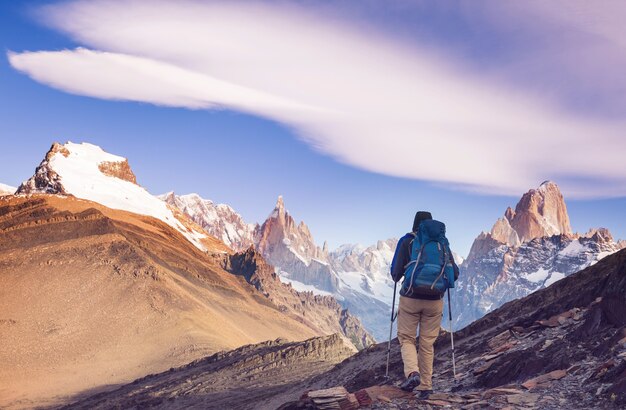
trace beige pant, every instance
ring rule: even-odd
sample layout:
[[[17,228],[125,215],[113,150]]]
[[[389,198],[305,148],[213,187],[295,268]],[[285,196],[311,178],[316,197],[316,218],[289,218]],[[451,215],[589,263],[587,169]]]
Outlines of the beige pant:
[[[432,380],[434,353],[433,345],[439,333],[443,307],[443,300],[428,300],[414,299],[400,296],[398,319],[398,335],[404,367],[404,373],[407,378],[413,372],[419,371],[421,382],[417,390],[432,390]],[[416,335],[419,324],[419,358],[416,348]]]

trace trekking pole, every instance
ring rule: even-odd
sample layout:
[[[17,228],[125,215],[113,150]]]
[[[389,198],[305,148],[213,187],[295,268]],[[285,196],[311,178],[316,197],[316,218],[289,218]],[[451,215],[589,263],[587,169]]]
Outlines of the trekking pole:
[[[392,330],[393,324],[394,321],[397,316],[397,312],[395,316],[394,315],[395,305],[397,285],[397,282],[394,283],[394,289],[392,305],[389,336],[387,352],[387,359],[386,366],[385,379],[389,378],[388,374],[389,368],[390,357],[391,345]]]
[[[448,294],[449,316],[449,320],[450,332],[451,342],[452,358],[453,372],[454,378],[456,381],[456,375],[455,358],[454,343],[453,332],[452,323],[451,302],[450,290],[449,287],[447,292]]]

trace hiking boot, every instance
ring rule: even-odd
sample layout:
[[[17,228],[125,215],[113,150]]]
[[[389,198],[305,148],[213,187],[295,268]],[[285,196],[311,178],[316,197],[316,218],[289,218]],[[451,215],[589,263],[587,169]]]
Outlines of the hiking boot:
[[[416,398],[420,400],[427,400],[429,397],[433,392],[433,390],[418,390],[416,394],[415,395]]]
[[[405,381],[401,383],[399,387],[403,390],[409,392],[410,392],[416,387],[420,384],[420,376],[418,372],[414,372],[410,374],[410,375]]]

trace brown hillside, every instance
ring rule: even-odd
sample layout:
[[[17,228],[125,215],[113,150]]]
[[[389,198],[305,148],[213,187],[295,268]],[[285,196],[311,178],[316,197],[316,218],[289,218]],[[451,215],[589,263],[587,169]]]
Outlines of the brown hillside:
[[[339,324],[326,323],[328,314],[323,307],[312,309],[305,320],[280,308],[247,281],[245,276],[232,274],[223,269],[223,259],[201,252],[174,229],[156,219],[107,208],[95,203],[70,197],[46,195],[0,197],[0,407],[30,407],[36,404],[52,404],[64,402],[68,396],[125,382],[150,373],[162,371],[221,350],[280,337],[293,341],[338,331]],[[230,251],[215,239],[210,246],[217,253]],[[324,320],[315,320],[318,313]]]

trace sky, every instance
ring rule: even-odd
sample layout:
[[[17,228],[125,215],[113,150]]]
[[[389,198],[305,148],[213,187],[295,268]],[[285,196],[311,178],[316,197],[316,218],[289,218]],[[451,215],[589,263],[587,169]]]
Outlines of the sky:
[[[616,237],[626,238],[626,161],[626,76],[626,31],[621,27],[626,7],[619,1],[584,2],[414,1],[267,1],[92,1],[64,2],[38,1],[0,2],[0,41],[5,54],[0,58],[0,182],[16,186],[31,175],[53,141],[89,142],[128,158],[140,184],[153,193],[192,193],[233,206],[248,222],[261,222],[271,211],[278,195],[284,195],[286,207],[297,220],[305,220],[319,244],[326,240],[332,248],[344,243],[374,244],[379,239],[400,236],[410,228],[415,210],[429,210],[446,224],[453,249],[465,256],[478,233],[489,228],[524,192],[551,178],[564,191],[574,231],[607,226]]]

